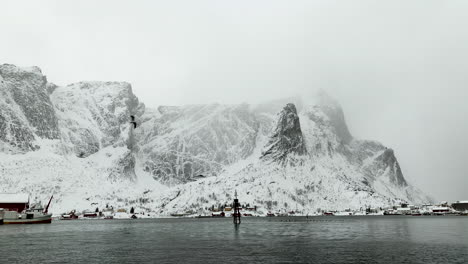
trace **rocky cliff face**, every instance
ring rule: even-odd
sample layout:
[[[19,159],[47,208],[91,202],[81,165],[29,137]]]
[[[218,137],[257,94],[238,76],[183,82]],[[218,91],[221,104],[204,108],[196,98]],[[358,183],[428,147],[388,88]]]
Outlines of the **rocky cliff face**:
[[[394,185],[404,187],[409,186],[404,178],[399,164],[392,149],[386,149],[374,159],[372,163],[364,167],[368,176],[375,177],[379,177],[384,176],[388,177],[389,181]]]
[[[267,145],[266,150],[262,155],[262,159],[267,160],[271,160],[283,164],[288,163],[288,159],[292,158],[293,155],[301,156],[307,154],[307,153],[299,119],[295,105],[289,102],[280,113],[276,128]]]
[[[171,183],[183,183],[191,180],[198,175],[215,176],[226,166],[249,156],[255,147],[260,124],[247,105],[225,106],[217,104],[211,105],[199,105],[180,107],[159,107],[158,112],[150,116],[146,115],[143,119],[142,127],[138,131],[137,137],[140,148],[140,156],[144,164],[144,170],[152,175],[155,180]]]
[[[1,121],[0,130],[2,131],[0,139],[11,148],[22,151],[33,150],[39,147],[32,144],[36,137],[47,139],[59,139],[58,121],[56,117],[54,108],[48,95],[46,86],[47,82],[46,78],[37,67],[25,68],[19,68],[13,65],[4,64],[0,66],[0,84],[2,95],[2,104],[0,117]]]
[[[115,145],[120,146],[130,144],[129,139],[130,126],[129,125],[130,115],[141,116],[144,111],[144,105],[139,103],[138,99],[133,95],[131,87],[129,83],[109,82],[83,82],[61,87],[55,88],[50,97],[55,107],[61,133],[61,138],[68,147],[78,156],[83,158],[95,153],[101,149],[111,145]]]
[[[43,200],[50,194],[55,194],[55,210],[85,209],[108,203],[123,207],[131,205],[142,210],[160,213],[209,207],[230,202],[234,188],[241,194],[245,203],[255,204],[270,209],[288,209],[292,207],[312,211],[318,208],[338,209],[388,205],[404,201],[419,203],[427,201],[427,197],[406,182],[394,151],[377,142],[354,139],[348,129],[343,111],[337,102],[322,92],[314,98],[280,100],[253,107],[245,104],[235,105],[219,105],[162,106],[156,109],[146,108],[132,92],[130,84],[115,82],[82,82],[62,87],[49,83],[38,68],[21,68],[11,65],[1,65],[0,71],[0,192],[24,191],[33,193]],[[135,130],[130,123],[129,115],[135,115],[138,125]]]

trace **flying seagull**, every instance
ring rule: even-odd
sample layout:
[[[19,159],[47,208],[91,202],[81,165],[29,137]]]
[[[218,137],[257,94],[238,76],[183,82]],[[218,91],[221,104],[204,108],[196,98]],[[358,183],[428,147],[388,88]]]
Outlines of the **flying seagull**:
[[[131,122],[129,123],[133,124],[134,128],[134,130],[137,126],[137,122],[136,124],[135,118],[132,114],[130,117],[131,117]]]

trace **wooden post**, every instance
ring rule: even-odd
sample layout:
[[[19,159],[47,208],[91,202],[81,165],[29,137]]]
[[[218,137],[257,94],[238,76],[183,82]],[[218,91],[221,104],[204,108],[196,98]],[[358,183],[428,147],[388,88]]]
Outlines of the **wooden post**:
[[[238,199],[237,196],[237,190],[235,193],[235,197],[233,207],[234,211],[233,216],[233,221],[235,225],[239,225],[241,222],[240,204]]]

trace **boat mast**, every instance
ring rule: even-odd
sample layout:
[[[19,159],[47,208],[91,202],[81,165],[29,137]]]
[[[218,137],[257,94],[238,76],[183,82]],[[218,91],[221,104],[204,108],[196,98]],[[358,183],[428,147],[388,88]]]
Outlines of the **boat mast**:
[[[52,195],[44,211],[45,215],[46,214],[48,213],[48,209],[53,198],[53,195]]]

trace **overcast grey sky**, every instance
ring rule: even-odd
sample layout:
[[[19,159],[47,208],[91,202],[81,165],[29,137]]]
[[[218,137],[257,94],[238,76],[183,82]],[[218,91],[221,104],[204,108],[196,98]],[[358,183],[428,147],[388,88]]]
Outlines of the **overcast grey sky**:
[[[39,65],[50,81],[61,85],[84,80],[114,80],[131,82],[137,96],[148,106],[217,102],[224,103],[257,102],[294,95],[309,95],[314,89],[324,89],[341,102],[351,131],[356,138],[378,140],[395,149],[406,178],[415,185],[439,200],[468,200],[467,148],[468,144],[468,106],[465,102],[468,97],[468,1],[394,1],[216,1],[62,1],[2,1],[0,20],[0,63],[11,63],[23,66]]]

